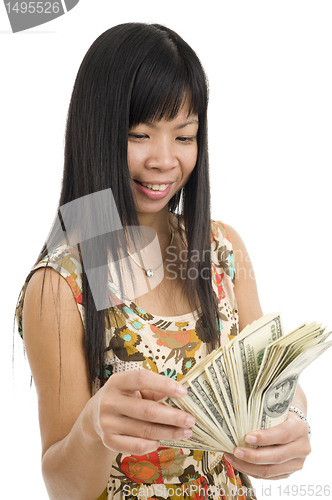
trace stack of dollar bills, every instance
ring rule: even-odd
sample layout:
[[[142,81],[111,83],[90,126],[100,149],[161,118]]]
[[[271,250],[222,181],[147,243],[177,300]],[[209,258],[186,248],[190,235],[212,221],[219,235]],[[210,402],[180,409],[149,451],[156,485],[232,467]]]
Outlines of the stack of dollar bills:
[[[251,431],[272,427],[285,421],[299,380],[300,372],[332,345],[332,341],[324,342],[331,332],[325,334],[325,328],[315,322],[309,324],[305,323],[284,336],[281,314],[267,314],[250,325],[225,345],[214,351],[193,367],[180,382],[187,388],[187,395],[181,398],[164,398],[160,403],[184,410],[192,414],[196,420],[191,438],[179,441],[160,441],[161,446],[176,447],[215,451],[233,452],[235,446],[245,446],[244,435]]]

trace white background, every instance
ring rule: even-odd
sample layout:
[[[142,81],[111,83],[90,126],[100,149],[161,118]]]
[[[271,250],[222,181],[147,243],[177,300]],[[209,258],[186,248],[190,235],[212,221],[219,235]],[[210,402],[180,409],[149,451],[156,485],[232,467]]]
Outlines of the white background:
[[[104,31],[115,24],[131,21],[156,22],[164,24],[178,32],[195,50],[203,63],[210,82],[209,133],[212,197],[212,216],[234,226],[245,242],[253,262],[264,313],[282,311],[285,329],[289,330],[305,320],[317,320],[332,327],[331,295],[331,182],[332,76],[331,67],[332,45],[332,5],[330,1],[223,1],[143,1],[81,0],[73,10],[52,22],[21,33],[12,34],[3,3],[0,4],[1,100],[1,224],[3,236],[1,246],[1,310],[0,363],[2,387],[1,408],[1,490],[12,498],[47,500],[47,496],[40,472],[40,445],[35,390],[29,388],[29,367],[23,357],[21,343],[15,334],[15,378],[12,374],[13,315],[19,290],[47,235],[58,203],[62,172],[65,120],[74,80],[81,61],[92,42]],[[253,481],[259,498],[292,498],[296,490],[280,493],[278,486],[303,487],[305,492],[311,484],[318,495],[320,485],[332,488],[330,451],[332,447],[330,390],[332,349],[304,371],[301,382],[309,401],[308,417],[312,427],[312,451],[302,471],[281,482]]]

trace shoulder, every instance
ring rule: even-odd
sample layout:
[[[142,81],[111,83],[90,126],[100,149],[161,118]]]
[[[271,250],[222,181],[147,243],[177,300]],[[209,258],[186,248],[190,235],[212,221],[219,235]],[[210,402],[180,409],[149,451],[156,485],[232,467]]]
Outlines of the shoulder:
[[[81,255],[77,249],[71,246],[61,245],[50,252],[33,268],[35,269],[39,267],[47,265],[52,267],[61,274],[65,275],[72,275],[76,278],[81,276],[82,272],[82,259]]]
[[[244,278],[245,274],[248,276],[252,269],[251,261],[245,245],[241,237],[237,231],[231,226],[227,224],[217,221],[218,225],[222,227],[224,232],[226,241],[229,241],[231,245],[234,258],[234,263],[236,271],[237,282],[243,278]],[[246,273],[244,273],[244,268],[246,269]]]
[[[29,280],[28,280],[25,292],[25,298],[24,305],[27,301],[34,302],[39,299],[39,304],[42,302],[48,302],[48,305],[60,293],[62,298],[72,301],[74,299],[66,280],[62,278],[61,274],[55,270],[52,266],[46,267],[45,266],[36,269],[32,274]]]
[[[231,243],[231,240],[230,235],[228,230],[228,226],[221,221],[219,220],[211,220],[211,238],[217,240],[222,238]]]
[[[247,264],[251,265],[250,259],[244,242],[239,234],[233,227],[218,220],[219,221],[211,221],[211,237],[216,240],[220,241],[221,240],[231,248],[234,255],[234,258],[238,264],[240,263]]]
[[[27,285],[24,296],[24,302],[22,306],[22,330],[24,334],[25,343],[29,334],[35,335],[41,329],[49,330],[51,325],[55,325],[62,321],[61,317],[65,313],[66,322],[70,323],[75,326],[75,330],[82,328],[82,323],[74,295],[70,286],[62,276],[52,268],[40,268],[33,273]]]
[[[220,220],[211,220],[211,240],[221,241],[234,251],[232,252],[247,251],[244,243],[238,232],[231,226],[225,223]]]
[[[61,275],[69,286],[77,304],[82,304],[82,260],[81,255],[76,248],[65,245],[58,247],[44,257],[39,263],[35,265],[32,271],[35,275],[37,269],[44,268],[53,269],[58,275],[58,281]]]
[[[84,323],[84,313],[82,305],[82,271],[80,255],[75,249],[67,247],[60,247],[48,254],[35,265],[29,274],[21,292],[21,296],[17,307],[16,314],[19,334],[23,337],[23,310],[26,317],[35,314],[37,310],[43,311],[44,317],[53,309],[56,302],[59,308],[61,303],[67,308],[71,305],[77,315],[76,308]]]
[[[228,229],[230,229],[224,223],[219,220],[211,220],[210,226],[211,228],[211,249],[213,253],[217,253],[218,258],[220,258],[222,253],[233,254],[233,248],[231,236]]]
[[[243,258],[244,254],[247,254],[247,250],[245,244],[243,240],[237,231],[231,226],[227,224],[224,224],[225,230],[226,230],[230,240],[233,248],[233,252],[237,254],[239,259]]]

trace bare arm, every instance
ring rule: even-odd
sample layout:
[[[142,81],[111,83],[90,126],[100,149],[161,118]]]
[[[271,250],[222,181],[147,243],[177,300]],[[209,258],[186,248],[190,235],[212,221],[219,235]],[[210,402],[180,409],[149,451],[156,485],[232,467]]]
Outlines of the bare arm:
[[[42,471],[49,495],[52,500],[96,500],[105,488],[110,474],[113,454],[119,452],[138,455],[150,452],[158,447],[160,439],[178,440],[190,435],[194,420],[187,413],[164,406],[156,402],[165,394],[176,397],[183,395],[183,387],[172,379],[144,370],[114,374],[95,396],[91,397],[84,351],[84,328],[72,293],[66,281],[53,270],[46,270],[42,305],[41,309],[41,292],[44,270],[38,270],[32,277],[26,292],[23,315],[23,328],[25,345],[38,396],[39,418],[42,443]]]
[[[288,418],[284,423],[269,429],[250,433],[246,437],[247,442],[256,446],[265,447],[257,449],[243,447],[234,449],[234,455],[227,454],[227,458],[235,468],[254,477],[270,479],[279,479],[287,477],[292,473],[302,468],[305,460],[311,450],[308,435],[307,425],[295,413],[290,412]],[[240,331],[248,324],[261,317],[263,314],[259,300],[255,277],[249,255],[241,238],[233,228],[227,226],[233,246],[236,272],[236,280],[234,290],[237,301],[239,313]],[[292,403],[306,414],[307,408],[306,398],[302,388],[298,386]]]

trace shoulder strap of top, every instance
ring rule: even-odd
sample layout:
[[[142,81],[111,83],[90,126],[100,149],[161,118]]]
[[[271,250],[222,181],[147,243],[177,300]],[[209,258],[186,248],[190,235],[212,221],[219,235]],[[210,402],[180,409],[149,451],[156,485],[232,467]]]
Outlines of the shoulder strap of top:
[[[218,239],[222,238],[232,246],[230,236],[226,227],[224,223],[220,221],[217,221],[211,220],[211,232],[212,236]]]
[[[221,221],[217,221],[211,220],[211,231],[212,253],[212,262],[218,266],[223,268],[226,273],[231,279],[234,284],[235,278],[235,269],[234,260],[233,249],[231,241],[230,236],[225,225]]]
[[[82,304],[82,266],[81,257],[76,248],[63,245],[54,250],[53,252],[45,256],[33,269],[34,271],[42,267],[51,267],[56,270],[59,274],[65,278],[71,289],[75,298],[77,304]]]

